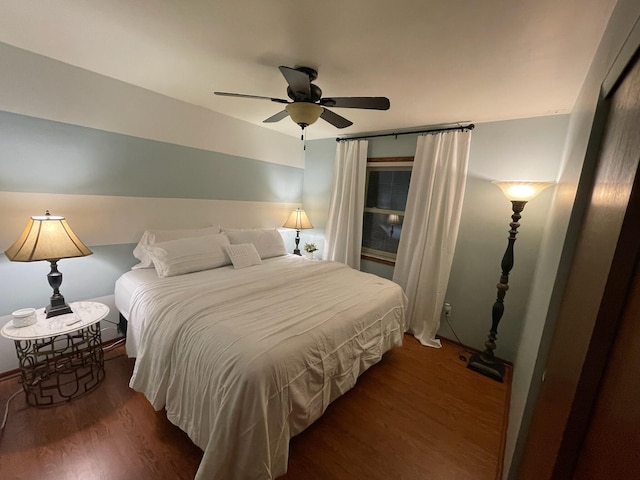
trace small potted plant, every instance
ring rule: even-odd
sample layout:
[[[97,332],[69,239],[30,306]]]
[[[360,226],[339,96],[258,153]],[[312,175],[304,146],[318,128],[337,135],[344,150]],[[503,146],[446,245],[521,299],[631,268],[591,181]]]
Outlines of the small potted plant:
[[[304,245],[304,249],[306,253],[306,257],[310,259],[314,258],[313,257],[313,252],[317,251],[318,250],[315,244],[313,243],[305,243]]]

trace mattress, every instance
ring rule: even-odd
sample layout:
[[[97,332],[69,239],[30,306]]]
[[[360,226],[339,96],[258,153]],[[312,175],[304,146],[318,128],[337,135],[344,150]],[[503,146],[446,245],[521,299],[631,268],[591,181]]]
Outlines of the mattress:
[[[146,396],[155,409],[166,409],[168,419],[181,428],[204,453],[196,478],[235,480],[276,478],[286,472],[289,440],[318,418],[332,401],[353,387],[359,375],[379,360],[387,350],[402,343],[406,298],[399,285],[376,276],[359,272],[337,262],[316,262],[289,255],[265,260],[262,265],[236,270],[232,266],[161,279],[147,273],[127,273],[119,281],[119,295],[134,290],[128,302],[120,297],[119,304],[129,308],[127,350],[137,357],[130,386]]]
[[[115,299],[115,306],[120,313],[128,322],[127,328],[126,349],[128,356],[133,358],[137,356],[137,350],[138,342],[142,325],[138,324],[134,324],[129,321],[131,305],[131,300],[135,291],[138,287],[160,280],[154,268],[148,269],[139,269],[131,270],[122,275],[116,282],[114,295]]]
[[[147,269],[141,269],[131,270],[122,275],[117,281],[115,285],[115,304],[120,313],[127,319],[129,318],[130,306],[131,299],[135,291],[139,286],[159,279],[154,268],[149,268]]]

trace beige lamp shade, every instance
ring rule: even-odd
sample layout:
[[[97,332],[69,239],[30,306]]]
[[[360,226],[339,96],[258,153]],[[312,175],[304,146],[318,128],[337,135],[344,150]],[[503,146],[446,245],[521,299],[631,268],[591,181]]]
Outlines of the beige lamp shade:
[[[314,228],[308,218],[306,214],[302,209],[298,208],[292,212],[283,226],[285,228],[290,228],[298,230]]]
[[[501,189],[508,200],[513,201],[529,201],[536,197],[541,192],[545,189],[555,184],[555,182],[530,182],[508,181],[494,181],[493,183]]]
[[[285,108],[288,113],[294,122],[302,126],[307,126],[316,122],[324,110],[323,107],[313,103],[305,102],[296,102],[287,105]]]
[[[27,262],[46,260],[58,260],[64,258],[80,257],[93,254],[72,231],[64,217],[50,215],[48,210],[44,216],[33,216],[16,242],[4,252],[10,261]]]

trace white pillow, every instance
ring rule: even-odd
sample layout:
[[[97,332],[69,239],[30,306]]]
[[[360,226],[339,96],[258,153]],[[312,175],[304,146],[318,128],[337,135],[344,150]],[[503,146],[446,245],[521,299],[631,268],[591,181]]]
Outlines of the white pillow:
[[[161,277],[169,277],[198,271],[211,269],[230,264],[231,262],[223,247],[230,244],[225,234],[214,234],[205,236],[186,238],[157,243],[147,247],[147,251],[156,269],[157,274]]]
[[[136,265],[131,269],[150,268],[154,266],[152,261],[147,252],[147,247],[154,244],[184,238],[189,238],[220,233],[221,229],[219,225],[211,225],[213,226],[196,229],[162,230],[146,230],[134,250],[133,255],[142,262]]]
[[[246,244],[230,245],[224,246],[224,249],[230,258],[235,269],[239,269],[255,265],[263,264],[262,263],[261,259],[255,247],[252,243],[244,243]]]
[[[277,229],[225,229],[224,231],[227,235],[232,245],[248,243],[252,243],[255,247],[262,260],[263,259],[287,254],[283,239]]]

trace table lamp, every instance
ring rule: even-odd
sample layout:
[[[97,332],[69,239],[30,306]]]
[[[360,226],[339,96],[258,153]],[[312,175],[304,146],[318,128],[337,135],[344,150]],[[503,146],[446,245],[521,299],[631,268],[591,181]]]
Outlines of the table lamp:
[[[389,214],[387,220],[387,222],[390,226],[390,236],[393,237],[394,231],[394,227],[395,225],[399,225],[401,224],[400,217],[398,214]]]
[[[62,216],[52,216],[47,210],[44,216],[32,216],[24,230],[17,241],[4,252],[10,261],[27,262],[46,260],[50,262],[51,270],[47,277],[49,283],[53,290],[49,305],[45,308],[46,318],[52,317],[72,312],[59,290],[62,282],[62,275],[57,268],[57,263],[60,259],[85,256],[93,253],[78,239]]]
[[[301,255],[299,247],[300,238],[299,235],[301,229],[309,229],[314,228],[303,209],[298,208],[293,211],[286,221],[283,226],[285,228],[289,228],[296,229],[295,248],[293,253],[297,255]]]

